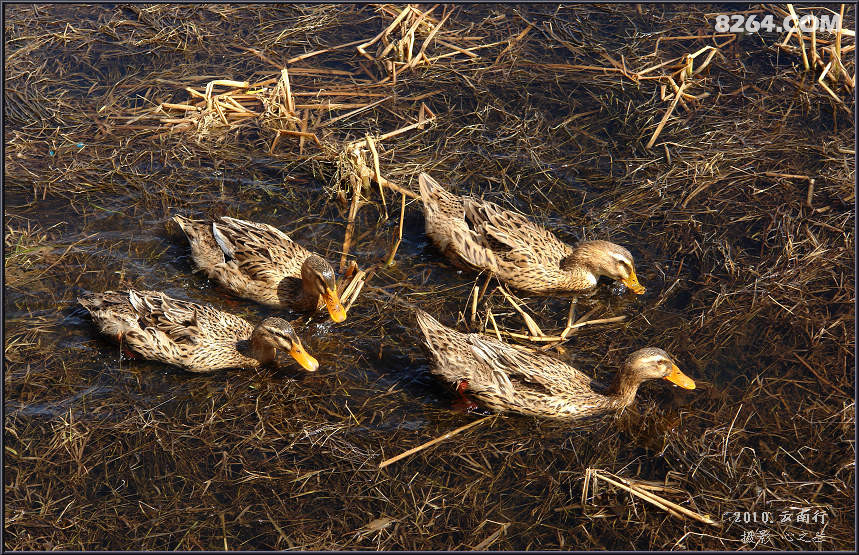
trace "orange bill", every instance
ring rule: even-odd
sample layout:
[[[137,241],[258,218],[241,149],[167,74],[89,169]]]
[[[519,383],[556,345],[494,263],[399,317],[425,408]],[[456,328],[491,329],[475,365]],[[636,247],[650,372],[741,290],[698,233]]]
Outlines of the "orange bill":
[[[346,312],[339,299],[336,290],[327,289],[323,296],[330,316],[334,322],[343,322],[346,318]]]
[[[309,371],[315,371],[318,369],[319,365],[318,361],[307,353],[300,343],[293,343],[293,346],[289,353],[302,367]]]
[[[621,281],[626,286],[636,294],[643,294],[645,291],[645,287],[639,283],[638,279],[633,268],[629,277]]]
[[[683,373],[676,365],[672,365],[672,371],[664,378],[667,380],[685,389],[695,389],[695,385],[694,381]]]

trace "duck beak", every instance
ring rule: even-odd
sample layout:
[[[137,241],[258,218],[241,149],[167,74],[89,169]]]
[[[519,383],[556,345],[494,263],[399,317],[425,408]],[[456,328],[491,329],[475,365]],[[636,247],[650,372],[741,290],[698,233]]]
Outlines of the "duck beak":
[[[344,321],[346,318],[346,312],[339,299],[336,290],[327,287],[325,292],[323,295],[329,314],[333,321],[338,323]]]
[[[695,389],[695,384],[693,380],[687,376],[674,364],[672,366],[672,371],[664,378],[676,385],[686,389]]]
[[[308,354],[300,343],[293,343],[293,345],[289,352],[290,355],[305,369],[312,372],[318,370],[319,364],[317,360]]]
[[[638,279],[633,268],[629,277],[622,280],[622,283],[636,294],[640,295],[645,292],[645,287],[639,283]]]

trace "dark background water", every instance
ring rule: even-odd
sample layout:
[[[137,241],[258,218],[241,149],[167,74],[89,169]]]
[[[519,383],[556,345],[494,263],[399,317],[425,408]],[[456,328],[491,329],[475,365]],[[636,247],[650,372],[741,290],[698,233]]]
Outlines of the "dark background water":
[[[97,331],[75,300],[82,292],[137,287],[214,305],[254,321],[280,312],[232,297],[193,270],[186,240],[169,221],[175,212],[195,217],[226,215],[273,224],[334,263],[339,261],[349,206],[338,199],[332,155],[286,142],[270,155],[271,132],[251,125],[218,140],[182,135],[163,137],[124,124],[143,107],[188,100],[185,85],[201,90],[212,78],[263,80],[278,71],[246,49],[259,49],[279,62],[306,51],[374,36],[392,20],[369,6],[14,6],[6,6],[4,227],[5,547],[12,549],[622,549],[853,548],[853,137],[852,118],[796,70],[797,60],[766,45],[776,37],[742,36],[691,91],[711,96],[671,119],[652,152],[643,148],[667,106],[654,82],[634,83],[615,74],[547,68],[539,64],[609,65],[599,53],[608,53],[638,70],[696,50],[709,42],[664,42],[654,57],[654,36],[695,34],[709,22],[704,7],[634,6],[475,5],[458,7],[441,37],[481,37],[464,45],[508,40],[468,62],[440,63],[400,76],[392,102],[342,122],[324,136],[326,145],[391,131],[418,113],[407,97],[441,90],[425,102],[440,117],[432,127],[380,143],[382,174],[414,190],[418,172],[427,170],[458,193],[472,193],[524,212],[568,241],[607,238],[631,248],[646,295],[614,296],[607,286],[581,306],[596,318],[626,315],[624,322],[580,329],[558,355],[604,381],[633,349],[651,344],[668,349],[700,388],[682,393],[660,383],[644,387],[635,406],[619,417],[581,425],[514,416],[501,416],[380,471],[379,462],[478,418],[451,410],[451,393],[431,379],[410,311],[368,286],[343,324],[288,313],[321,371],[308,375],[287,361],[280,368],[199,375],[125,356]],[[449,266],[424,236],[421,208],[409,199],[395,265],[377,270],[370,284],[422,307],[459,329],[475,277]],[[399,197],[387,191],[387,221],[374,186],[360,210],[349,258],[364,268],[385,258],[397,234]],[[674,517],[601,482],[582,504],[582,490],[589,467],[676,487],[661,494],[722,523],[720,528]],[[732,522],[728,514],[824,512],[829,524]],[[524,298],[545,331],[562,328],[568,304],[564,299]],[[295,65],[357,72],[362,59],[351,48]],[[497,293],[485,304],[511,329],[523,328],[517,316]],[[806,184],[764,176],[766,171],[817,176],[812,206],[806,206]],[[319,91],[334,77],[294,75],[294,90]],[[732,94],[750,84],[769,95]],[[534,22],[524,41],[510,41]]]

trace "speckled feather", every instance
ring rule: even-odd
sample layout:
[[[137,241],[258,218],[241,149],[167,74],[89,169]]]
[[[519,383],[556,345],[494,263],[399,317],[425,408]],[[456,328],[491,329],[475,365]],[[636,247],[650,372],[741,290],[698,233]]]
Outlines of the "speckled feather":
[[[525,414],[558,418],[581,418],[622,409],[632,403],[640,383],[646,379],[665,378],[671,367],[677,368],[663,350],[651,347],[638,350],[629,357],[609,387],[602,387],[581,371],[546,354],[524,351],[489,337],[476,334],[465,334],[444,326],[424,311],[416,310],[416,318],[424,336],[424,346],[432,361],[431,371],[450,384],[455,385],[464,380],[468,382],[466,392],[490,408],[499,411],[511,411]]]
[[[488,407],[498,411],[510,411],[533,415],[574,418],[611,410],[616,407],[614,399],[595,392],[591,386],[591,378],[573,367],[544,354],[525,352],[493,339],[476,334],[464,334],[443,325],[425,312],[417,310],[416,317],[425,338],[425,347],[433,361],[432,372],[454,386],[463,379],[468,381],[467,392]]]
[[[312,253],[293,241],[284,233],[271,225],[246,221],[222,216],[210,224],[176,215],[174,219],[186,234],[191,245],[192,256],[198,269],[236,295],[267,305],[283,308],[315,309],[322,306],[322,301],[316,298],[315,307],[313,301],[303,298],[301,284],[301,266]]]
[[[103,333],[113,337],[121,336],[126,345],[145,358],[178,366],[190,371],[203,372],[227,368],[253,368],[260,365],[259,361],[239,352],[239,342],[249,341],[255,327],[242,318],[220,311],[212,307],[170,297],[161,292],[131,290],[126,292],[88,293],[79,299],[80,304],[86,308]]]
[[[424,208],[426,233],[442,252],[457,265],[464,268],[489,271],[506,283],[523,291],[545,295],[567,292],[584,292],[593,290],[600,275],[609,275],[615,279],[627,276],[615,276],[607,268],[616,264],[614,257],[619,256],[626,260],[632,270],[632,257],[627,249],[605,241],[583,241],[574,248],[561,241],[550,231],[530,221],[522,214],[501,208],[494,203],[470,197],[461,198],[448,192],[427,173],[419,175],[420,192]]]

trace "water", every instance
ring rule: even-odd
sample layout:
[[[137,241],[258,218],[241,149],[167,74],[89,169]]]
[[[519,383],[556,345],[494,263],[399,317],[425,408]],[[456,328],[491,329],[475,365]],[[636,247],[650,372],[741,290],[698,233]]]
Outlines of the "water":
[[[194,270],[187,241],[170,219],[176,212],[193,217],[225,215],[272,224],[338,266],[349,207],[332,195],[332,162],[320,154],[300,156],[288,148],[268,155],[269,135],[254,129],[242,131],[238,143],[196,143],[189,137],[159,139],[119,128],[126,120],[99,119],[158,102],[185,102],[182,82],[200,87],[210,78],[263,78],[274,74],[271,66],[235,46],[265,44],[268,55],[307,43],[299,29],[319,18],[343,18],[320,34],[333,45],[378,32],[372,10],[345,7],[301,14],[294,8],[173,7],[60,6],[12,7],[6,14],[13,58],[7,62],[7,142],[4,193],[6,220],[4,311],[5,344],[6,546],[18,549],[517,549],[668,548],[693,526],[605,487],[585,506],[579,505],[586,468],[605,468],[625,476],[676,482],[684,493],[670,498],[714,514],[755,504],[735,489],[720,489],[757,464],[745,435],[756,421],[736,422],[739,438],[724,436],[735,414],[767,405],[734,385],[768,364],[747,356],[756,346],[731,344],[705,358],[688,326],[708,315],[700,259],[688,253],[693,231],[664,240],[668,224],[629,209],[621,179],[638,154],[580,145],[534,124],[547,142],[530,150],[498,129],[483,129],[482,139],[416,154],[414,144],[447,145],[458,116],[476,124],[483,112],[459,114],[453,101],[434,103],[433,110],[452,110],[437,130],[380,146],[383,173],[416,188],[404,160],[436,161],[438,181],[530,214],[566,241],[607,237],[631,249],[646,295],[620,295],[608,285],[580,303],[579,316],[596,307],[593,318],[627,316],[623,323],[582,328],[558,355],[605,382],[632,349],[654,343],[671,350],[701,388],[692,394],[654,383],[643,387],[636,405],[620,417],[579,424],[513,416],[498,417],[380,471],[378,463],[479,418],[452,410],[453,395],[430,375],[411,313],[368,286],[343,324],[238,300]],[[318,373],[306,374],[285,356],[278,368],[197,374],[126,356],[98,331],[75,299],[84,292],[130,287],[161,290],[172,296],[207,303],[257,322],[273,314],[292,319],[308,351],[321,362]],[[466,329],[469,295],[477,277],[450,266],[425,236],[419,203],[409,199],[394,266],[379,269],[369,284],[431,310],[443,323]],[[385,259],[398,233],[399,196],[386,191],[390,219],[384,220],[375,185],[358,214],[350,258],[364,268]],[[563,110],[598,111],[600,88],[581,84],[595,95],[571,97],[575,107],[557,103],[563,91],[531,84],[546,102],[529,108],[556,125],[568,116]],[[567,299],[524,298],[546,332],[564,327]],[[363,137],[362,124],[387,132],[396,120],[382,109],[336,130]],[[441,87],[453,94],[474,94],[430,77],[406,80],[400,95]],[[506,7],[475,6],[465,20],[486,26],[482,32],[509,36],[484,21],[499,9],[518,22]],[[487,302],[502,325],[522,329],[521,321],[498,293]],[[506,103],[521,101],[520,83],[498,81]],[[728,544],[692,538],[679,547],[719,549]],[[475,95],[465,100],[500,111],[501,103]],[[827,461],[805,461],[818,473],[830,471]],[[787,468],[791,480],[807,479],[800,467]],[[354,68],[347,56],[326,66]],[[728,453],[740,470],[718,462]],[[818,503],[842,503],[829,492]],[[663,195],[656,184],[647,194]]]

